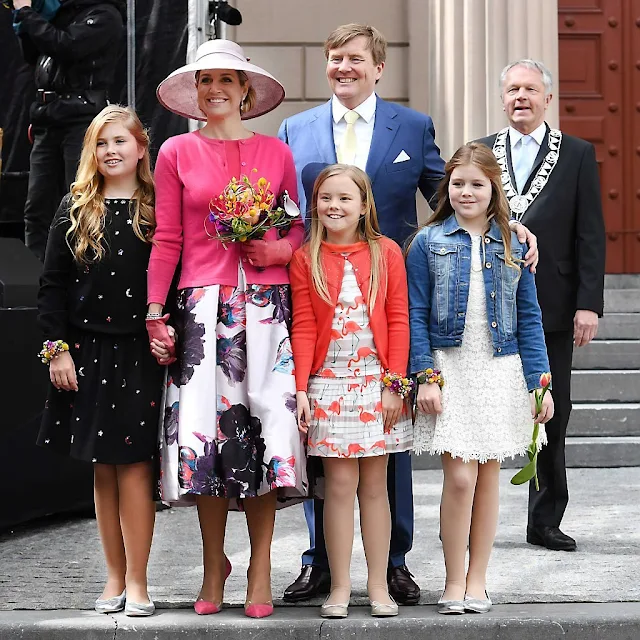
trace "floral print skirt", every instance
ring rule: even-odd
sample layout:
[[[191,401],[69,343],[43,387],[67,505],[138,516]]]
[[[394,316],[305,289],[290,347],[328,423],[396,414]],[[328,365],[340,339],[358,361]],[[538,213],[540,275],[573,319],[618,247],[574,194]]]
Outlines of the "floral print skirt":
[[[245,283],[244,272],[240,268],[238,286],[219,285],[182,289],[179,294],[176,327],[178,335],[178,361],[169,367],[165,404],[165,418],[160,440],[161,496],[166,502],[191,503],[197,494],[231,499],[230,508],[241,508],[241,500],[277,489],[281,507],[286,499],[306,497],[308,488],[303,440],[297,428],[293,362],[289,332],[291,311],[289,285],[254,285]]]

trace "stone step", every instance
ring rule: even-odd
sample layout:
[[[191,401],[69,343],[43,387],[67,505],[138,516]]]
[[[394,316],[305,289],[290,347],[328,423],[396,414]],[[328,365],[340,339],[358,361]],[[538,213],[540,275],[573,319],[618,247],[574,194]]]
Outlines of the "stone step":
[[[620,402],[640,402],[640,370],[617,370],[604,371],[574,371],[572,374],[571,395],[573,402],[579,403]]]
[[[640,466],[640,437],[632,436],[618,436],[614,437],[569,437],[566,441],[566,458],[568,467],[587,467],[594,468]]]
[[[640,437],[632,436],[620,436],[616,437],[567,437],[565,451],[566,459],[566,466],[570,468],[587,467],[591,468],[640,466]],[[418,456],[412,455],[412,469],[417,470],[431,470],[441,468],[440,456],[425,454]],[[507,459],[502,464],[502,468],[513,469],[521,468],[524,464],[524,456],[513,459]]]
[[[605,289],[640,289],[640,274],[606,274],[604,283]]]
[[[574,348],[573,357],[573,369],[640,369],[640,340],[595,340],[584,347]]]
[[[398,618],[371,618],[368,606],[350,606],[347,619],[324,620],[319,615],[319,606],[279,606],[271,618],[247,619],[241,607],[225,608],[219,616],[197,616],[187,609],[162,608],[154,617],[127,618],[124,614],[100,615],[87,611],[69,610],[43,611],[0,611],[0,637],[4,640],[76,640],[99,639],[138,640],[142,639],[167,640],[199,640],[207,638],[279,640],[283,638],[335,640],[352,639],[383,640],[394,638],[401,640],[453,640],[501,638],[515,640],[579,638],[583,640],[628,640],[640,637],[640,604],[633,602],[582,603],[576,602],[534,604],[500,604],[484,615],[443,616],[438,614],[433,604],[401,608]],[[516,556],[524,574],[536,572],[542,562],[535,554],[535,550],[527,548],[528,556]],[[623,540],[612,540],[612,553],[627,541]],[[556,551],[553,556],[559,566],[562,559]],[[558,567],[557,572],[563,576],[568,572]],[[440,557],[431,563],[442,563]],[[522,553],[520,548],[509,550]],[[413,557],[414,566],[419,562]]]
[[[603,316],[599,322],[597,337],[602,340],[613,339],[611,340],[624,339],[640,339],[640,313],[610,313]]]
[[[605,314],[612,313],[640,313],[640,289],[609,289],[604,291],[604,306]]]
[[[615,404],[574,404],[568,426],[568,436],[587,437],[630,436],[640,436],[640,403],[619,403]]]

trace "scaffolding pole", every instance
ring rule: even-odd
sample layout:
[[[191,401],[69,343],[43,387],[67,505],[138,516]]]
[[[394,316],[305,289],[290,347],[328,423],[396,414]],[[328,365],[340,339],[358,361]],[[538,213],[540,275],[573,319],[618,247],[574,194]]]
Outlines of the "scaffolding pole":
[[[127,0],[127,102],[130,107],[136,109],[136,74],[135,27],[135,0]]]

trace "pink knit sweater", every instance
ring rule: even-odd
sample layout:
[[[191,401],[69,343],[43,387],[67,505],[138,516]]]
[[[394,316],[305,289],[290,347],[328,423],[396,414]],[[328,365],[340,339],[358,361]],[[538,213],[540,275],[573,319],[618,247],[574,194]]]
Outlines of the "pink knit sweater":
[[[199,131],[171,137],[160,148],[155,170],[156,198],[155,210],[157,225],[148,270],[148,303],[164,304],[176,268],[181,257],[181,275],[178,287],[183,288],[217,284],[238,285],[238,265],[244,254],[237,243],[223,243],[209,237],[205,230],[205,221],[209,214],[209,201],[220,194],[233,175],[233,168],[228,167],[229,145],[239,145],[241,172],[249,176],[253,183],[263,176],[271,183],[271,189],[278,197],[286,190],[294,201],[298,201],[296,176],[292,154],[288,146],[276,138],[255,134],[252,138],[238,141],[225,141],[206,138]],[[282,284],[290,282],[287,267],[275,265],[261,271],[242,261],[248,284]],[[303,220],[297,220],[286,237],[294,251],[301,245],[304,233]],[[276,231],[271,231],[265,236],[266,240],[278,238]]]

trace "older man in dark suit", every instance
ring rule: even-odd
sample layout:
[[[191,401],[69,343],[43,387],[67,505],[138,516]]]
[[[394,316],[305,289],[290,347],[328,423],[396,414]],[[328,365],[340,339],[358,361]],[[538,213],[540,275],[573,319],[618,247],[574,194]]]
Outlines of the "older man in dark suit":
[[[568,493],[565,463],[565,437],[571,408],[570,387],[573,346],[584,347],[595,337],[603,308],[605,249],[605,234],[595,151],[592,144],[552,128],[545,121],[545,113],[551,99],[552,77],[542,63],[526,59],[509,64],[501,74],[501,98],[510,126],[479,141],[492,148],[502,170],[503,183],[514,219],[522,222],[537,236],[540,256],[536,279],[552,376],[555,416],[547,425],[548,443],[538,457],[539,492],[530,485],[527,542],[556,550],[572,551],[576,549],[576,541],[561,531],[560,526],[568,501]]]

